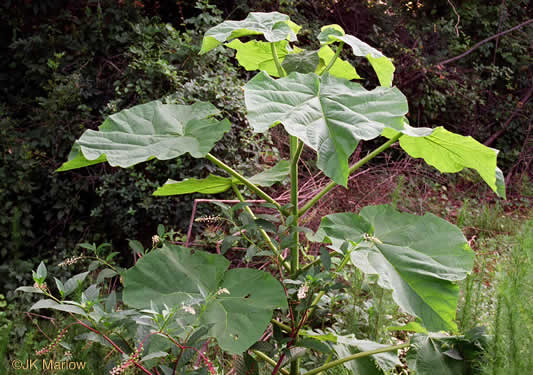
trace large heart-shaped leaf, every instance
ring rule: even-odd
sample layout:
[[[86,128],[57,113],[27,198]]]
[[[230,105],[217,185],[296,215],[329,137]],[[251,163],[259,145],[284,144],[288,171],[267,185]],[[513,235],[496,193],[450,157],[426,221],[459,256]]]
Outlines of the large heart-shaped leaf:
[[[170,307],[184,305],[188,310],[195,308],[201,323],[209,329],[209,335],[216,338],[219,344],[223,349],[232,353],[242,353],[260,338],[271,318],[273,309],[287,307],[286,297],[281,284],[268,273],[253,269],[228,269],[230,263],[222,256],[199,251],[192,253],[190,249],[166,244],[161,249],[151,252],[140,259],[137,264],[125,273],[123,299],[127,305],[138,308],[166,305]],[[203,306],[202,310],[196,305],[199,301]]]
[[[283,40],[296,41],[296,35],[300,27],[292,22],[287,15],[276,12],[265,13],[259,12],[251,12],[246,19],[239,21],[226,21],[208,30],[204,36],[200,53],[203,54],[209,51],[227,41],[244,36],[261,35],[269,42],[278,42]]]
[[[60,167],[57,171],[65,171],[107,161],[112,166],[128,167],[155,158],[162,160],[172,159],[187,153],[196,158],[204,157],[231,126],[227,119],[220,121],[211,117],[220,112],[211,103],[199,102],[189,105],[164,104],[159,101],[154,101],[124,110],[108,117],[103,124],[99,127],[99,131],[87,130],[75,144],[67,162]]]
[[[442,127],[438,127],[430,134],[424,137],[416,137],[405,135],[400,138],[400,146],[411,156],[415,158],[422,158],[430,165],[436,168],[441,172],[446,173],[455,173],[460,171],[465,168],[471,168],[476,170],[489,187],[501,197],[505,198],[505,183],[502,172],[497,166],[497,158],[498,150],[485,146],[469,136],[464,136],[450,132]]]
[[[341,213],[326,216],[320,227],[334,250],[342,251],[338,244],[347,241],[356,247],[350,256],[352,263],[366,273],[379,275],[378,283],[381,287],[393,290],[393,297],[397,304],[407,312],[420,318],[427,329],[431,331],[456,328],[454,321],[459,289],[453,282],[465,278],[472,268],[474,255],[462,233],[456,226],[431,214],[421,217],[407,213],[400,213],[388,205],[364,207],[358,215],[351,213]],[[344,227],[336,228],[329,224],[342,221]]]
[[[207,178],[201,179],[192,178],[181,181],[175,181],[170,179],[161,187],[156,190],[152,195],[159,196],[163,196],[187,194],[193,193],[214,194],[223,192],[231,188],[232,184],[243,184],[235,178],[227,178],[210,174]],[[289,171],[289,162],[286,160],[281,160],[278,164],[259,173],[247,179],[249,181],[258,186],[268,187],[287,178]]]
[[[354,55],[359,56],[366,57],[372,66],[382,86],[390,87],[392,85],[393,75],[395,68],[391,60],[382,54],[381,52],[355,37],[354,36],[345,34],[344,30],[338,25],[327,25],[322,28],[318,38],[321,44],[330,44],[336,42],[343,42],[349,45],[352,49]]]
[[[372,139],[380,135],[384,128],[391,127],[397,130],[403,130],[403,116],[409,111],[406,97],[396,88],[379,87],[370,91],[363,88],[360,84],[337,78],[327,74],[320,76],[313,73],[306,74],[292,73],[286,77],[275,80],[262,71],[245,85],[245,100],[248,111],[248,119],[255,132],[264,132],[274,125],[282,123],[289,134],[297,137],[318,153],[318,167],[337,183],[346,186],[348,175],[348,159],[355,149],[359,141]]]

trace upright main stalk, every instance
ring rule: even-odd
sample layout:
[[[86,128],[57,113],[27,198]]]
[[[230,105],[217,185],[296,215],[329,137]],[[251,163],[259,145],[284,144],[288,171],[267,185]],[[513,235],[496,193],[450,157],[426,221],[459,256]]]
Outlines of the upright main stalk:
[[[290,136],[290,167],[291,189],[291,201],[292,207],[290,211],[290,215],[293,219],[290,225],[291,229],[295,229],[298,225],[298,161],[303,148],[303,142],[299,141],[297,137],[293,136]],[[291,256],[291,277],[297,277],[299,269],[299,233],[295,230],[294,230],[293,239],[290,250]],[[280,77],[285,77],[286,73],[282,66],[274,43],[271,43],[271,51],[278,73]],[[300,369],[300,358],[291,361],[290,371],[290,375],[299,375]],[[291,328],[296,331],[299,324],[295,321],[295,326]],[[296,332],[296,337],[293,338],[293,342],[297,342],[298,338]]]
[[[292,203],[291,214],[293,217],[290,227],[294,228],[298,226],[298,162],[303,146],[303,142],[299,141],[296,137],[290,135],[290,158],[291,156],[290,165],[291,189],[291,205]],[[297,275],[299,268],[299,233],[294,230],[293,236],[293,240],[291,248],[291,276]]]

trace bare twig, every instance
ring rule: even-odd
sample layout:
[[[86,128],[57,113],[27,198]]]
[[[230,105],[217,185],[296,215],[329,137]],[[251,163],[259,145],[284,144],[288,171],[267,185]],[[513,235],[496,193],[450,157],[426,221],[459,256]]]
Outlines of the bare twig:
[[[459,37],[459,32],[460,16],[457,11],[455,6],[451,0],[448,0],[448,2],[451,6],[453,10],[453,11],[457,17],[457,21],[455,26],[456,36]]]

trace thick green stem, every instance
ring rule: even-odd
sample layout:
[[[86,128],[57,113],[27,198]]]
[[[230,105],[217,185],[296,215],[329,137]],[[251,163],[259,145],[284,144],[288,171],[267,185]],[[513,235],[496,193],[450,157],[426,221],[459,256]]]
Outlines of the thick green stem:
[[[339,56],[343,48],[344,44],[344,42],[340,42],[338,46],[337,47],[335,54],[327,66],[321,74],[322,76],[325,72],[326,74],[334,64],[336,60]]]
[[[296,137],[290,135],[290,150],[291,162],[290,166],[291,188],[291,203],[292,205],[291,212],[294,219],[292,222],[291,227],[298,227],[298,162],[303,146],[303,142],[299,141]],[[299,234],[296,230],[293,235],[293,243],[291,249],[291,277],[295,275],[299,269]]]
[[[271,42],[273,43],[270,43],[272,56],[279,75],[280,77],[284,77],[287,75],[285,71],[282,66],[278,56],[277,51],[275,47],[275,43]]]
[[[292,331],[292,328],[289,326],[274,319],[271,319],[271,323],[276,325],[282,329],[283,330],[289,333]]]
[[[305,373],[304,375],[314,375],[349,361],[365,357],[376,354],[402,349],[410,346],[409,342],[404,344],[396,345],[359,353],[354,354],[347,357],[336,360],[314,369]]]
[[[271,358],[264,353],[258,350],[252,350],[252,352],[258,356],[260,358],[274,367],[278,364]],[[288,371],[284,369],[280,368],[279,371],[280,372],[285,375],[290,375]]]
[[[349,168],[349,175],[357,170],[371,160],[376,156],[382,152],[387,149],[399,139],[403,134],[399,133],[393,137],[385,143],[367,155]],[[335,187],[338,185],[332,181],[325,187],[316,195],[303,206],[299,212],[298,216],[301,216],[311,208],[325,195]]]
[[[289,213],[281,207],[282,206],[256,185],[251,182],[245,177],[220,160],[211,154],[209,152],[206,156],[206,160],[207,159],[224,170],[231,175],[236,178],[251,190],[255,192],[259,197],[268,202],[274,205],[282,214],[287,216]]]
[[[293,228],[298,226],[298,164],[299,158],[303,149],[303,142],[299,141],[295,136],[290,136],[290,150],[291,162],[290,166],[291,188],[291,202],[292,206],[291,210],[293,218],[291,225]],[[291,277],[294,278],[297,274],[299,270],[299,232],[294,230],[293,241],[291,249]],[[299,358],[291,362],[290,373],[292,375],[299,375],[300,360]],[[296,333],[295,342],[299,339]]]
[[[269,235],[262,229],[258,229],[261,235],[267,244],[267,245],[276,256],[285,269],[289,272],[291,271],[290,265],[286,262],[276,246],[273,242]],[[232,185],[234,191],[238,198],[241,202],[245,202],[245,200],[238,188],[234,185]],[[244,209],[255,221],[256,217],[252,210],[247,206],[245,206]]]

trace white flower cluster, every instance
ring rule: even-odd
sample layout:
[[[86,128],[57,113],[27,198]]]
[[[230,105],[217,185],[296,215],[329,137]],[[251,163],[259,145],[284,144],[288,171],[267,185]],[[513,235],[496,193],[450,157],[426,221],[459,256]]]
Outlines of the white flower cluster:
[[[139,348],[135,350],[125,362],[120,364],[115,367],[110,371],[110,375],[119,375],[125,372],[128,368],[133,366],[135,362],[139,359],[140,353],[140,348]]]
[[[307,284],[302,284],[300,288],[298,289],[297,298],[300,300],[304,299],[307,295],[307,293],[309,288]]]
[[[83,256],[76,256],[78,257],[74,257],[68,258],[64,260],[60,263],[57,265],[60,267],[66,267],[75,264],[80,260],[83,259]]]
[[[216,295],[227,294],[229,295],[230,293],[228,289],[224,288],[220,288],[216,293]]]

